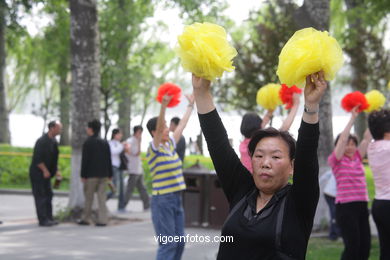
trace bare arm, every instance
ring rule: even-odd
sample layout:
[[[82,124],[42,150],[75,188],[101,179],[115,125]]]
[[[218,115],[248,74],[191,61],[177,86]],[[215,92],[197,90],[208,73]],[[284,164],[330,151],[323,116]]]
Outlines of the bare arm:
[[[288,131],[290,128],[293,122],[298,110],[300,102],[300,94],[296,93],[294,93],[293,96],[293,105],[289,112],[289,113],[286,119],[284,120],[282,125],[279,130],[282,131]]]
[[[265,128],[265,127],[270,121],[273,115],[274,110],[270,110],[272,109],[266,111],[268,112],[264,115],[260,128],[261,126],[261,129]]]
[[[365,157],[367,150],[368,146],[372,139],[372,136],[368,128],[367,128],[364,133],[364,137],[360,144],[358,148],[360,154],[362,158]]]
[[[335,148],[334,150],[335,154],[337,160],[340,160],[344,154],[348,142],[348,138],[352,127],[358,114],[357,112],[357,108],[359,107],[355,107],[351,112],[351,117],[349,121],[343,131],[340,135]]]
[[[165,114],[167,106],[172,98],[172,96],[165,95],[162,100],[161,105],[160,111],[157,122],[156,129],[153,136],[153,143],[155,147],[159,147],[159,146],[161,142],[165,126],[166,122],[165,121]]]
[[[183,131],[187,124],[192,112],[194,104],[194,95],[192,94],[190,95],[186,95],[186,97],[189,103],[187,107],[186,111],[184,115],[180,121],[179,124],[173,133],[173,137],[175,141],[175,143],[178,143],[179,141]]]

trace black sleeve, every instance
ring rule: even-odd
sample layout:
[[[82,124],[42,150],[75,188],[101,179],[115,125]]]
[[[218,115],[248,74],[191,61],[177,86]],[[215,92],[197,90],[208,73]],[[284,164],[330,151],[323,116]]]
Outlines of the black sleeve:
[[[243,165],[229,142],[227,134],[222,122],[216,110],[214,110],[206,114],[198,114],[201,128],[205,137],[208,147],[209,152],[219,179],[222,185],[222,187],[231,207],[254,186],[253,178],[250,173]]]
[[[89,154],[88,149],[88,141],[85,141],[82,148],[82,152],[81,169],[81,177],[83,178],[87,178],[88,176],[88,157]]]
[[[319,186],[318,175],[319,169],[317,152],[319,136],[319,124],[309,124],[302,121],[300,126],[296,148],[296,153],[294,165],[293,183],[292,190],[292,195],[298,212],[302,213],[302,216],[312,221],[314,217],[315,212],[319,197]]]
[[[44,138],[39,138],[36,143],[35,145],[34,154],[35,163],[35,167],[37,167],[38,164],[43,163],[44,163],[46,167],[50,167],[47,165],[46,166],[47,156],[47,148],[44,141]]]
[[[106,151],[106,155],[108,158],[107,157],[108,165],[109,172],[108,175],[110,179],[113,175],[112,162],[111,156],[111,152],[110,147],[107,141],[105,141]]]
[[[52,174],[56,174],[58,170],[58,166],[59,150],[58,144],[59,143],[55,142],[55,149],[54,154],[55,152],[54,157],[54,173]]]

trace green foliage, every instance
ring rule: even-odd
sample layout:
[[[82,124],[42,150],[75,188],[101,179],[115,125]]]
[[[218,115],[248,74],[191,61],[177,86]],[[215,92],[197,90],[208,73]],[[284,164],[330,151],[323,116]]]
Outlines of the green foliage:
[[[29,170],[33,148],[15,147],[8,145],[0,145],[0,188],[19,188],[30,189]],[[63,176],[63,180],[60,187],[61,190],[68,190],[69,188],[71,167],[71,147],[67,146],[60,146],[59,170]],[[187,168],[194,165],[198,160],[200,164],[208,169],[213,170],[213,165],[210,158],[199,155],[191,155],[185,157],[184,168]],[[147,162],[145,157],[145,153],[141,154],[145,178],[145,183],[149,192],[151,192],[152,186],[152,181]],[[67,215],[65,211],[63,215]]]
[[[234,44],[239,53],[233,62],[236,67],[234,78],[228,79],[226,83],[217,87],[215,93],[219,103],[227,104],[235,108],[246,110],[256,110],[257,106],[256,101],[256,95],[259,88],[269,83],[277,83],[278,79],[276,73],[278,62],[277,58],[282,48],[289,38],[295,31],[294,23],[292,18],[296,5],[288,3],[278,3],[282,1],[269,1],[266,5],[256,12],[251,13],[248,23],[238,28],[232,35],[234,40]]]
[[[314,238],[310,238],[307,250],[306,257],[307,260],[323,260],[336,259],[340,259],[344,246],[341,238],[336,241],[331,241],[325,238]],[[377,238],[373,236],[371,243],[370,260],[379,259],[379,242]]]
[[[31,158],[33,150],[32,148],[15,147],[8,145],[0,145],[0,187],[17,188],[30,188],[29,172],[29,168],[31,163]],[[70,154],[71,150],[70,147],[60,147],[59,170],[63,176],[63,180],[60,187],[61,190],[67,190],[69,186],[70,178],[70,173],[71,161]]]
[[[365,91],[372,89],[377,89],[385,91],[387,83],[389,79],[390,63],[390,51],[384,46],[385,36],[388,29],[388,14],[390,10],[390,6],[387,0],[357,0],[353,1],[349,0],[331,0],[331,31],[341,45],[345,52],[349,55],[351,59],[350,63],[356,73],[353,76],[351,85],[354,90]]]
[[[220,24],[220,25],[225,24],[227,18],[220,14],[228,7],[227,0],[190,0],[192,1],[184,0],[165,0],[165,4],[169,7],[177,7],[181,9],[181,17],[189,23],[200,22],[206,22],[204,21]]]

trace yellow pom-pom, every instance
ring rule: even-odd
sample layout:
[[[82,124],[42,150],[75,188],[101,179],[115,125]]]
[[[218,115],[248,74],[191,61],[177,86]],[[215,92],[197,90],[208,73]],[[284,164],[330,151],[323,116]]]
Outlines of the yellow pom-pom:
[[[342,51],[336,39],[330,36],[327,31],[318,31],[313,28],[305,28],[294,33],[294,34],[285,45],[280,53],[277,74],[281,83],[289,85],[296,85],[300,87],[304,87],[306,76],[319,71],[324,70],[326,80],[332,80],[337,72],[343,64],[343,56]]]
[[[385,103],[386,99],[385,97],[380,91],[376,90],[372,90],[365,94],[369,107],[366,109],[364,111],[369,113],[375,110],[380,110],[378,109],[382,108]]]
[[[390,81],[389,81],[387,86],[390,91]]]
[[[281,100],[280,99],[279,93],[281,86],[282,85],[270,83],[260,88],[257,93],[257,97],[256,99],[258,104],[264,108],[268,110],[274,110],[277,106],[282,104]]]
[[[183,34],[178,37],[178,48],[176,49],[177,53],[181,59],[181,63],[184,69],[193,73],[197,76],[210,80],[214,80],[221,77],[224,71],[232,71],[236,68],[232,64],[232,59],[237,55],[237,51],[228,43],[226,32],[222,26],[210,23],[196,23],[185,27]]]

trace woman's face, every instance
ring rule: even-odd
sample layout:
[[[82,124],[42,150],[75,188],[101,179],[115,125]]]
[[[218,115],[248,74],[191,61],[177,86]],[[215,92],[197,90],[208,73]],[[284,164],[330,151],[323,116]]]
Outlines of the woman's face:
[[[352,139],[349,139],[345,150],[345,155],[349,157],[351,157],[356,153],[357,149],[357,147],[355,143]]]
[[[253,176],[256,187],[263,192],[272,194],[276,192],[287,184],[290,176],[293,174],[293,160],[290,160],[289,153],[289,148],[286,142],[282,139],[278,137],[267,137],[260,140],[257,144],[254,152],[252,158]]]

